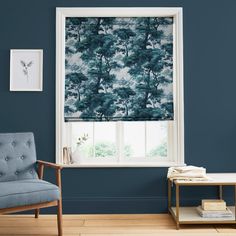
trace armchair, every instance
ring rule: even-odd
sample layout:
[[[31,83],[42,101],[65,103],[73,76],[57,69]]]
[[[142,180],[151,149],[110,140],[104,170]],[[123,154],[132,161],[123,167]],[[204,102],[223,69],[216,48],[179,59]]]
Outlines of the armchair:
[[[57,217],[58,231],[58,235],[62,236],[62,209],[61,186],[61,172],[62,166],[44,161],[36,160],[36,151],[33,133],[0,133],[0,214],[14,213],[15,212],[30,210],[35,210],[35,218],[38,218],[39,214],[39,209],[48,207],[57,206],[58,210]],[[44,167],[54,168],[56,171],[56,175],[57,185],[52,184],[43,180]]]

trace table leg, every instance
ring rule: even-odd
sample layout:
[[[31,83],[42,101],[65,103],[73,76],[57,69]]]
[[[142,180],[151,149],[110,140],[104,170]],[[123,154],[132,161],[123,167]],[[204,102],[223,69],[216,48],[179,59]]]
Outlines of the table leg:
[[[180,185],[176,184],[176,228],[178,231],[179,227],[179,186]]]
[[[168,210],[172,209],[171,208],[171,193],[172,195],[171,189],[172,191],[171,186],[171,181],[172,180],[168,179]]]
[[[235,191],[234,195],[234,199],[235,211],[235,224],[236,222],[236,184],[234,187],[234,193]]]
[[[223,199],[223,186],[221,185],[219,185],[219,199]]]

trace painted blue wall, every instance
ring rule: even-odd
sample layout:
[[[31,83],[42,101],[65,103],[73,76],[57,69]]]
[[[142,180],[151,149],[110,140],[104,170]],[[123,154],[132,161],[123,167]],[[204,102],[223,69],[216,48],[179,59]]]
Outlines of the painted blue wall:
[[[206,167],[209,172],[236,172],[236,110],[235,106],[236,96],[236,76],[235,69],[236,41],[235,18],[236,0],[142,0],[121,0],[117,1],[101,0],[40,0],[36,1],[28,0],[9,0],[0,2],[0,132],[33,131],[36,139],[38,158],[49,161],[54,161],[55,153],[55,7],[85,7],[112,6],[141,7],[147,6],[184,7],[184,36],[185,110],[185,149],[186,163]],[[104,168],[88,169],[63,169],[63,200],[65,213],[148,213],[165,212],[167,208],[166,168]],[[44,91],[39,93],[35,92],[9,92],[9,49],[42,48],[44,52]],[[204,197],[213,196],[216,192],[215,188],[200,194],[200,189],[187,189],[183,194],[184,202],[191,204]],[[46,176],[49,180],[53,180],[53,172],[49,171]],[[226,198],[231,198],[231,190],[226,190]]]

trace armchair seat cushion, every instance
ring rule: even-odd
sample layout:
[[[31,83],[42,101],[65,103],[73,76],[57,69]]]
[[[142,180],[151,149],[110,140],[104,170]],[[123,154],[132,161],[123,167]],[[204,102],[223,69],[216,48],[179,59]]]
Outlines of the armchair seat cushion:
[[[25,179],[27,180],[10,181],[4,182],[0,182],[0,209],[3,208],[9,208],[13,207],[30,205],[35,204],[41,203],[48,202],[61,199],[60,198],[60,192],[59,188],[55,185],[42,180],[36,179]]]

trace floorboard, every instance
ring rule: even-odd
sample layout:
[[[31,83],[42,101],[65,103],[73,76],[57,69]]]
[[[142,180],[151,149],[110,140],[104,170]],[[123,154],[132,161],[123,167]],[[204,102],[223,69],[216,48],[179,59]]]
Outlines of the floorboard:
[[[63,226],[64,236],[156,236],[160,235],[171,236],[178,236],[182,235],[187,236],[236,236],[236,227],[231,225],[185,225],[181,226],[181,230],[176,230],[175,224],[169,214],[128,214],[126,215],[63,215]],[[30,235],[35,236],[53,236],[57,235],[57,230],[56,215],[42,215],[36,220],[33,215],[0,215],[0,236],[26,236]]]

